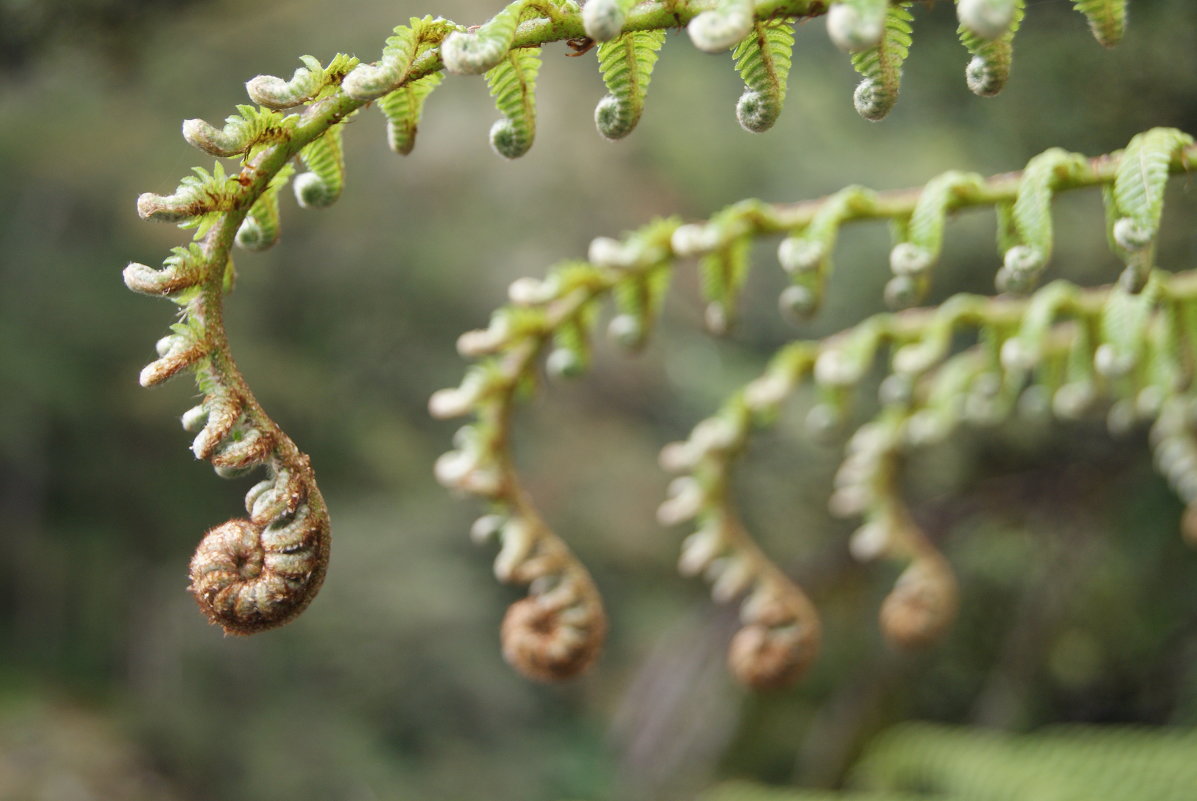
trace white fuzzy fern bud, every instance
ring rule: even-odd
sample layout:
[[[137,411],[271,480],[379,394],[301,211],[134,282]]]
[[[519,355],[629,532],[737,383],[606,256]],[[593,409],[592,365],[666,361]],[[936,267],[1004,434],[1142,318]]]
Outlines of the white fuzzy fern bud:
[[[201,119],[186,119],[182,125],[182,132],[186,141],[193,146],[211,155],[218,157],[231,157],[242,153],[247,147],[249,142],[243,125],[229,124],[222,129],[218,129]]]
[[[508,49],[507,45],[501,38],[485,36],[459,31],[455,31],[448,36],[441,45],[441,57],[447,71],[456,74],[482,74],[494,67],[502,60]]]
[[[831,8],[827,16],[827,28],[828,34],[835,46],[841,50],[849,53],[867,49],[876,46],[880,41],[884,32],[885,3],[873,3],[881,13],[872,15],[864,14],[859,6],[840,2]]]
[[[346,94],[357,100],[366,101],[377,99],[393,90],[401,77],[397,62],[383,60],[379,65],[361,63],[342,79],[342,88]]]
[[[892,272],[896,275],[916,275],[926,271],[931,265],[933,261],[933,255],[925,248],[910,242],[902,242],[893,247],[890,254],[890,265]]]
[[[896,95],[888,89],[881,82],[871,78],[866,78],[860,82],[854,92],[853,99],[855,108],[862,117],[870,121],[879,121],[889,114],[896,103]]]
[[[323,69],[318,60],[308,55],[301,59],[306,66],[297,69],[289,81],[271,75],[259,75],[246,83],[247,94],[254,102],[271,109],[285,109],[301,104],[318,91],[324,80]]]
[[[1113,227],[1113,237],[1118,246],[1129,251],[1137,251],[1143,249],[1153,241],[1155,232],[1137,221],[1130,217],[1122,217],[1117,220]]]
[[[687,31],[694,45],[699,49],[709,53],[721,53],[731,48],[750,33],[754,20],[752,0],[724,0],[717,8],[701,13],[692,20],[687,27]]]
[[[300,206],[306,208],[321,208],[329,206],[339,197],[339,193],[333,191],[314,172],[307,172],[297,175],[293,182],[293,188],[296,199]]]
[[[744,129],[753,133],[762,133],[770,129],[776,122],[780,113],[780,105],[773,99],[758,91],[747,91],[742,94],[737,103],[736,110],[737,120]]]
[[[981,38],[991,40],[1002,36],[1012,25],[1016,12],[1016,0],[957,0],[957,15],[961,24]]]
[[[582,9],[582,19],[584,30],[589,37],[597,42],[604,42],[616,38],[621,33],[628,9],[632,4],[632,0],[587,0]]]
[[[1005,75],[994,68],[988,60],[978,54],[972,58],[966,68],[965,74],[967,86],[971,92],[982,97],[991,97],[997,95],[1005,85]]]

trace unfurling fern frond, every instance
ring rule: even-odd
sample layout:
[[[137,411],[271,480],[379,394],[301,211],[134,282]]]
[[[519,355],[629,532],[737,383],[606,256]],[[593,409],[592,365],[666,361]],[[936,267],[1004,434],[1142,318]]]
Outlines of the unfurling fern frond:
[[[307,208],[320,208],[332,205],[340,196],[344,187],[344,161],[342,143],[342,130],[340,126],[336,126],[301,150],[299,155],[309,170],[295,177],[293,184],[295,196],[300,206]]]
[[[959,27],[958,34],[961,42],[973,56],[966,68],[966,82],[970,90],[979,96],[988,97],[998,94],[1008,81],[1012,66],[1014,38],[1025,16],[1025,0],[1018,0],[1014,5],[1014,12],[1005,30],[996,37],[982,37],[971,28],[962,23]]]
[[[517,27],[532,0],[515,0],[485,24],[468,31],[455,31],[447,36],[439,48],[446,71],[456,74],[482,74],[497,66],[511,50]]]
[[[876,121],[883,119],[895,105],[899,94],[903,63],[907,57],[912,40],[911,31],[912,16],[908,8],[909,2],[888,7],[883,36],[874,47],[854,53],[852,57],[852,65],[863,77],[854,94],[855,109],[866,119]]]
[[[614,140],[627,136],[639,122],[653,69],[665,39],[665,31],[631,31],[598,47],[598,59],[601,73],[608,92],[595,109],[596,128],[603,137]]]
[[[996,278],[997,287],[1003,291],[1025,291],[1035,284],[1050,259],[1053,246],[1053,234],[1051,205],[1057,185],[1070,181],[1087,168],[1087,162],[1082,156],[1057,148],[1053,148],[1033,158],[1028,164],[1019,183],[1017,197],[999,229],[1002,235],[1003,265]]]
[[[417,60],[426,52],[438,46],[448,34],[459,31],[461,27],[444,19],[427,16],[423,18],[412,18],[407,26],[397,26],[385,44],[379,64],[360,64],[347,75],[342,82],[342,88],[348,96],[360,101],[369,101],[390,93],[405,83]]]
[[[793,26],[787,19],[754,23],[751,33],[738,44],[733,54],[737,69],[746,87],[736,106],[737,118],[742,127],[751,132],[762,132],[771,128],[779,116],[784,102],[794,43]]]
[[[536,79],[541,63],[540,48],[528,48],[510,51],[499,64],[486,73],[487,82],[497,108],[504,118],[493,125],[490,132],[490,143],[495,152],[507,159],[513,159],[523,155],[529,150],[534,140],[536,123],[535,90]]]
[[[289,81],[271,75],[259,75],[246,83],[246,90],[252,100],[260,105],[270,109],[285,110],[315,99],[325,93],[331,87],[339,85],[341,81],[359,62],[356,58],[338,53],[326,67],[315,57],[307,55],[301,57],[304,67],[297,69]]]
[[[278,195],[294,173],[294,167],[288,164],[275,175],[268,186],[254,203],[246,217],[238,229],[235,243],[246,250],[259,251],[269,248],[278,240],[280,222],[279,218]]]
[[[1086,16],[1093,34],[1099,43],[1106,47],[1112,47],[1118,44],[1125,32],[1127,13],[1127,0],[1072,0],[1075,9]]]
[[[388,126],[387,133],[389,148],[400,155],[408,155],[413,149],[425,99],[443,81],[444,73],[437,72],[411,82],[383,96],[378,102],[379,108],[387,118]]]
[[[1107,216],[1112,222],[1110,233],[1115,247],[1127,261],[1128,269],[1124,276],[1129,286],[1137,288],[1144,284],[1147,272],[1154,266],[1154,245],[1163,208],[1164,190],[1168,177],[1178,158],[1188,167],[1185,148],[1194,142],[1191,136],[1172,128],[1157,128],[1134,137],[1122,154],[1112,191],[1108,198],[1114,202],[1107,210]]]

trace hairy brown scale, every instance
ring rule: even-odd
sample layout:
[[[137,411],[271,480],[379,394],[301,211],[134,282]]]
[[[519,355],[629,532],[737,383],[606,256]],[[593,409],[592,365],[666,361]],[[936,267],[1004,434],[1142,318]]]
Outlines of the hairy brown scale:
[[[209,531],[199,545],[190,565],[191,590],[204,614],[228,634],[248,635],[285,624],[302,612],[316,595],[324,579],[328,563],[330,528],[327,513],[313,511],[307,503],[300,503],[292,514],[281,516],[265,526],[243,518],[231,520]]]
[[[819,652],[821,643],[821,624],[809,603],[795,604],[793,608],[779,602],[770,605],[760,613],[755,621],[744,626],[734,635],[728,650],[728,667],[738,681],[757,690],[780,689],[793,684],[807,671]]]
[[[583,672],[594,662],[605,640],[607,626],[604,611],[591,605],[560,607],[547,603],[539,596],[531,596],[510,605],[501,625],[502,654],[509,663],[527,677],[540,681],[552,682],[570,678]]]

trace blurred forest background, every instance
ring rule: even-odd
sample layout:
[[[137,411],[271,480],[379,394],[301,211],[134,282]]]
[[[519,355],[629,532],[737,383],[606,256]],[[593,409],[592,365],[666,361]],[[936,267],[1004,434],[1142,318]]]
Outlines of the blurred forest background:
[[[852,525],[825,512],[839,448],[812,444],[802,430],[802,400],[785,426],[754,449],[740,477],[748,518],[774,556],[808,587],[824,614],[826,650],[810,677],[790,691],[755,696],[732,684],[722,661],[735,616],[673,570],[681,534],[653,522],[668,479],[655,465],[659,446],[684,435],[788,338],[825,335],[880,309],[889,242],[882,226],[854,226],[840,246],[827,310],[798,329],[779,319],[774,298],[784,282],[770,248],[760,251],[741,326],[722,341],[701,334],[693,271],[685,266],[658,336],[638,358],[602,347],[590,376],[549,387],[524,415],[520,455],[545,513],[593,570],[611,611],[612,639],[597,669],[562,688],[529,684],[501,661],[496,626],[516,592],[492,580],[489,549],[476,550],[465,535],[478,507],[453,500],[430,475],[454,428],[427,418],[427,396],[461,378],[455,336],[484,323],[512,280],[585,253],[588,242],[672,213],[695,220],[745,196],[780,202],[815,197],[855,182],[886,189],[921,184],[945,169],[1006,172],[1052,145],[1097,155],[1123,146],[1135,132],[1167,124],[1197,134],[1197,4],[1183,0],[1132,3],[1129,33],[1119,49],[1102,51],[1065,0],[1031,0],[1008,89],[986,101],[967,92],[951,3],[916,7],[916,36],[898,108],[881,124],[865,123],[851,107],[855,74],[816,21],[800,26],[786,110],[771,133],[748,135],[734,121],[739,84],[728,57],[699,54],[682,34],[667,41],[638,131],[614,145],[593,131],[592,108],[604,93],[592,57],[566,59],[564,46],[547,47],[540,83],[540,132],[529,156],[506,163],[486,145],[494,112],[482,80],[451,77],[430,99],[414,154],[402,159],[387,151],[382,116],[367,110],[347,130],[347,195],[329,210],[303,212],[284,199],[282,243],[264,254],[242,254],[228,312],[233,351],[265,406],[312,458],[335,525],[332,564],[322,595],[295,624],[251,639],[227,639],[203,620],[185,589],[187,560],[204,530],[238,513],[247,482],[224,482],[191,456],[176,418],[194,402],[189,379],[146,392],[136,378],[171,319],[172,306],[128,293],[119,274],[129,260],[157,265],[186,234],[138,220],[133,201],[141,191],[170,192],[191,166],[212,162],[178,136],[184,117],[223,121],[256,73],[290,76],[300,54],[377,56],[392,26],[427,12],[478,24],[500,9],[499,0],[0,0],[0,643],[0,800],[314,801],[318,799],[681,800],[728,780],[835,788],[865,745],[897,722],[918,719],[1023,733],[1057,722],[1197,726],[1197,556],[1178,536],[1179,503],[1152,469],[1144,430],[1113,440],[1101,421],[969,431],[913,460],[909,490],[920,520],[942,542],[962,581],[963,613],[944,644],[913,657],[890,653],[877,634],[876,607],[895,577],[891,567],[853,564],[845,544]],[[1105,244],[1099,196],[1091,191],[1061,198],[1052,275],[1105,284],[1119,271]],[[956,291],[990,291],[997,262],[992,215],[972,214],[951,224],[934,300]],[[1161,265],[1197,268],[1193,181],[1178,178],[1168,193]]]

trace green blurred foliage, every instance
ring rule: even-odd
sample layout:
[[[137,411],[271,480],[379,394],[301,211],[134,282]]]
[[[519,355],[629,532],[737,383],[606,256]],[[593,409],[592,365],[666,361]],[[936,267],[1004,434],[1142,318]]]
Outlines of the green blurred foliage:
[[[283,242],[265,254],[242,254],[227,319],[235,355],[267,409],[312,457],[335,522],[332,566],[322,595],[296,624],[251,640],[224,639],[198,615],[185,591],[187,559],[204,529],[238,512],[245,484],[221,481],[187,452],[188,437],[173,423],[195,393],[185,381],[147,392],[135,384],[171,309],[125,291],[119,273],[128,260],[157,264],[182,237],[171,227],[139,222],[132,203],[140,191],[167,192],[201,156],[176,135],[183,117],[221,120],[243,98],[242,82],[260,72],[289,75],[299,54],[376,56],[391,26],[429,12],[480,23],[500,7],[475,0],[330,3],[321,0],[213,1],[117,23],[119,48],[89,45],[96,4],[62,3],[0,83],[0,482],[6,556],[0,563],[0,715],[1,728],[122,743],[102,759],[154,775],[144,798],[238,799],[684,799],[728,776],[834,788],[874,733],[909,717],[1028,730],[1055,721],[1197,724],[1197,558],[1176,535],[1179,505],[1151,469],[1142,431],[1112,442],[1100,422],[969,432],[912,460],[910,488],[921,521],[943,543],[963,582],[963,615],[943,646],[912,658],[886,652],[875,629],[876,608],[894,575],[847,558],[845,525],[824,512],[839,448],[811,444],[801,426],[803,398],[777,434],[756,446],[739,477],[746,515],[772,553],[811,590],[825,617],[827,649],[810,679],[790,692],[753,696],[732,685],[721,664],[734,617],[673,571],[679,535],[652,522],[665,482],[654,456],[756,371],[781,341],[830,333],[879,308],[888,248],[884,230],[864,225],[844,236],[824,315],[796,330],[773,312],[782,279],[767,248],[758,251],[740,328],[722,342],[700,334],[695,272],[683,267],[656,341],[636,359],[600,346],[591,376],[547,389],[520,420],[520,456],[544,513],[593,569],[612,613],[612,640],[597,670],[567,687],[530,686],[501,663],[496,624],[514,593],[492,581],[488,557],[465,538],[473,512],[433,483],[430,467],[453,427],[427,421],[426,397],[460,378],[456,334],[484,323],[512,280],[585,253],[588,241],[672,212],[697,219],[745,196],[781,201],[815,197],[854,182],[884,188],[916,185],[949,168],[1008,171],[1053,144],[1094,154],[1121,147],[1135,131],[1166,124],[1197,132],[1197,5],[1181,0],[1135,4],[1128,37],[1116,51],[1101,50],[1065,2],[1031,2],[1007,91],[988,101],[967,93],[950,3],[920,8],[901,101],[885,123],[866,123],[852,111],[853,70],[815,21],[800,26],[787,107],[771,133],[748,135],[734,121],[739,87],[729,59],[696,53],[682,34],[668,37],[638,131],[618,144],[597,137],[591,115],[603,91],[594,63],[548,47],[540,82],[540,130],[531,153],[514,163],[495,158],[485,141],[494,113],[482,81],[452,77],[431,97],[414,154],[402,160],[387,151],[382,118],[368,110],[346,131],[347,195],[319,213],[283,203]],[[1052,275],[1101,284],[1116,276],[1095,195],[1061,200]],[[992,219],[971,213],[950,225],[934,301],[956,291],[989,291],[996,262]],[[1197,265],[1191,184],[1182,177],[1169,193],[1160,261],[1179,268]],[[23,789],[1,798],[67,798]],[[37,6],[4,0],[5,15]],[[115,796],[96,778],[91,797]]]

